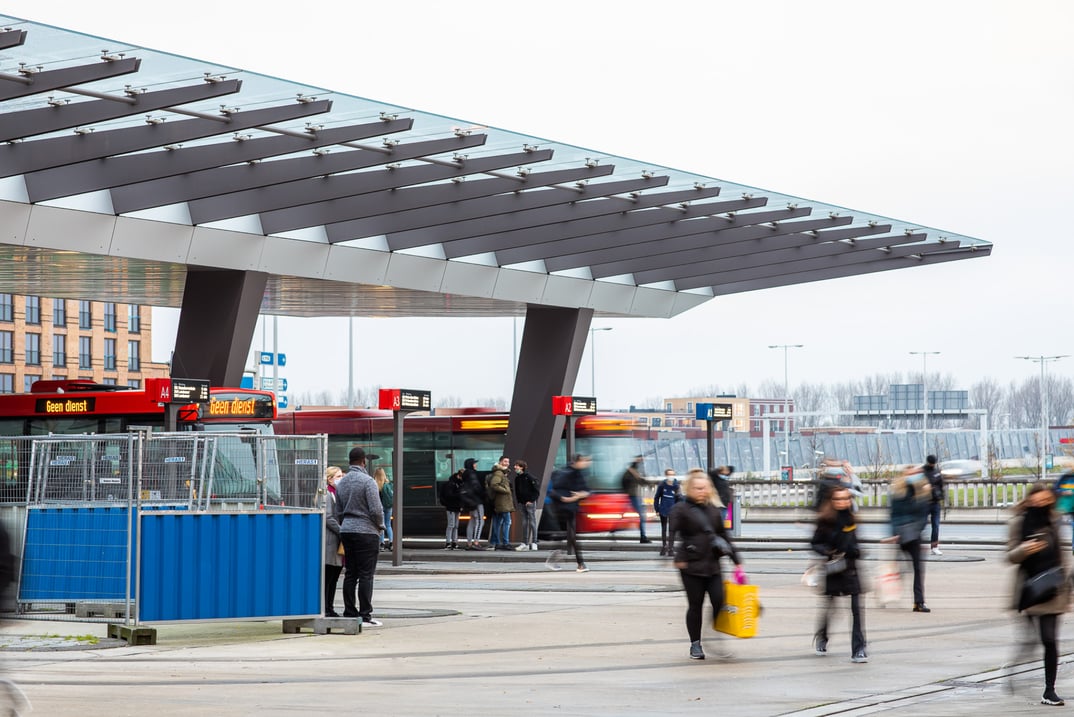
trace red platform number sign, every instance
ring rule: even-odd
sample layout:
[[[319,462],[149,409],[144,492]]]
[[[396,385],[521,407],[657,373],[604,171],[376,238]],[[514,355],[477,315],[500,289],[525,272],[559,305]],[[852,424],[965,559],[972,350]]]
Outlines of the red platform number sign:
[[[384,410],[399,410],[401,407],[401,389],[379,389],[379,409]]]

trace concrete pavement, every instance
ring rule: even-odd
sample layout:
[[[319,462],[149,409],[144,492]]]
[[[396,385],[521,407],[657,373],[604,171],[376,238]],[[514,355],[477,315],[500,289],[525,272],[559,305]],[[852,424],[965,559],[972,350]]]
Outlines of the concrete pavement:
[[[1051,709],[1039,704],[1042,682],[1039,649],[1030,660],[1002,670],[1012,656],[1013,620],[1005,605],[1012,575],[999,550],[989,546],[950,547],[927,564],[926,591],[932,614],[912,613],[908,594],[900,605],[881,608],[870,595],[865,619],[871,662],[850,664],[848,621],[836,620],[827,658],[815,657],[811,648],[816,596],[798,580],[809,556],[802,549],[753,547],[745,556],[750,579],[759,585],[765,609],[756,639],[734,640],[705,631],[710,654],[719,639],[736,654],[733,660],[689,661],[684,623],[685,602],[674,570],[651,550],[587,550],[588,573],[546,571],[543,553],[477,553],[407,550],[405,566],[380,565],[374,598],[375,613],[385,624],[356,635],[282,634],[280,621],[158,626],[158,645],[3,654],[8,670],[41,715],[296,715],[322,712],[389,715],[451,715],[476,712],[485,715],[640,715],[687,714],[754,715],[951,715],[1034,714]],[[19,621],[3,626],[5,634],[104,634],[103,624]],[[1058,693],[1074,697],[1074,634],[1064,643],[1062,633]],[[872,557],[884,557],[876,545]]]

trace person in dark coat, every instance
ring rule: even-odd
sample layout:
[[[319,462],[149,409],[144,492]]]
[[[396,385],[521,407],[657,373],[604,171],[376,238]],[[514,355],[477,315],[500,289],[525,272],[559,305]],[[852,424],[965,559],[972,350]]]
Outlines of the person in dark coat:
[[[816,528],[811,543],[812,550],[825,559],[820,569],[825,572],[823,594],[814,641],[815,654],[822,656],[826,655],[829,638],[828,628],[835,596],[849,596],[852,616],[851,643],[852,662],[863,663],[868,661],[861,603],[862,588],[856,561],[861,557],[852,502],[851,491],[846,487],[836,487],[818,513]]]
[[[485,511],[486,494],[484,485],[476,470],[477,460],[473,458],[468,458],[464,461],[463,480],[460,497],[462,510],[469,512],[469,523],[467,527],[467,550],[486,550],[480,543],[480,537]]]
[[[520,459],[515,461],[514,470],[516,474],[515,483],[515,495],[518,502],[521,520],[522,543],[515,550],[538,550],[538,537],[536,512],[537,502],[540,496],[540,484],[538,479],[527,471],[528,465],[526,461]]]
[[[893,479],[890,489],[890,509],[892,537],[884,539],[884,542],[896,542],[911,563],[913,572],[913,611],[924,613],[932,612],[925,602],[924,585],[924,561],[921,554],[922,540],[922,532],[927,521],[931,492],[931,486],[920,467],[912,467]]]
[[[673,536],[669,536],[669,520],[672,508],[682,499],[681,485],[675,475],[674,469],[669,468],[665,470],[664,480],[658,485],[654,494],[653,505],[660,518],[661,524],[661,536],[662,546],[660,556],[672,557],[673,552]]]
[[[580,546],[577,541],[577,517],[579,502],[590,495],[585,475],[593,460],[587,455],[575,454],[569,466],[553,473],[549,496],[555,504],[555,513],[566,535],[568,552],[573,552],[577,565],[576,571],[582,573],[590,571],[583,559]],[[553,570],[559,570],[562,551],[556,549],[546,561],[546,566]]]
[[[732,505],[734,498],[734,491],[729,481],[731,475],[734,471],[734,466],[726,465],[708,471],[708,475],[712,481],[719,499],[722,504],[721,514],[726,522],[728,511]]]
[[[445,550],[458,550],[458,531],[462,507],[461,496],[463,481],[463,471],[459,470],[442,483],[440,489],[439,502],[445,508],[447,520]]]
[[[673,541],[678,540],[674,552],[674,565],[679,571],[688,602],[686,625],[690,641],[690,659],[706,659],[701,640],[703,603],[707,593],[715,617],[723,606],[724,596],[720,558],[725,554],[716,550],[714,536],[722,540],[721,548],[728,550],[726,554],[736,565],[736,578],[744,582],[740,559],[725,528],[720,510],[715,499],[715,489],[709,476],[702,469],[692,469],[684,484],[686,499],[674,505],[670,515],[670,528]]]
[[[929,508],[929,521],[931,525],[931,554],[939,556],[942,552],[939,547],[939,529],[945,497],[945,491],[943,477],[937,465],[937,459],[935,455],[927,455],[925,464],[922,469],[925,477],[929,482],[931,489],[931,494]]]
[[[1013,587],[1012,607],[1022,612],[1028,622],[1027,626],[1031,631],[1035,621],[1044,650],[1045,685],[1041,701],[1044,705],[1061,706],[1066,702],[1054,692],[1058,663],[1058,633],[1060,616],[1069,610],[1071,601],[1070,564],[1066,551],[1061,548],[1059,538],[1059,515],[1055,509],[1056,499],[1052,484],[1044,481],[1039,481],[1030,487],[1025,498],[1014,509],[1014,517],[1009,521],[1008,532],[1007,559],[1018,566]],[[1064,576],[1054,597],[1039,603],[1026,606],[1021,605],[1023,587],[1027,579],[1055,567],[1061,568]]]

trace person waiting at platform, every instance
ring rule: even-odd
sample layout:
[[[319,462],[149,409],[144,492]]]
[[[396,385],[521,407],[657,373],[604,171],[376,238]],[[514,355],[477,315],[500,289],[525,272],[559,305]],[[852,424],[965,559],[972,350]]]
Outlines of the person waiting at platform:
[[[467,458],[464,462],[460,500],[462,509],[468,513],[469,521],[467,527],[467,550],[486,550],[480,543],[482,524],[484,517],[485,491],[484,486],[476,470],[477,462],[476,458]]]
[[[660,555],[670,557],[673,553],[673,543],[669,534],[669,519],[672,509],[676,503],[682,500],[682,494],[680,485],[673,468],[667,468],[664,473],[664,480],[657,486],[654,496],[653,505],[660,518],[661,528],[661,541],[662,545]]]
[[[384,516],[384,528],[381,548],[385,550],[391,550],[393,541],[392,517],[394,500],[394,490],[392,482],[388,479],[384,468],[378,466],[372,475],[376,482]]]
[[[647,510],[645,505],[644,498],[648,483],[642,475],[643,456],[639,455],[628,465],[621,478],[621,486],[623,491],[627,496],[639,520],[640,543],[647,544],[653,542],[646,536],[646,526]]]
[[[360,617],[366,626],[378,626],[382,624],[372,617],[373,582],[378,556],[381,531],[385,528],[382,506],[376,483],[366,471],[367,455],[362,447],[351,448],[349,456],[349,470],[336,483],[336,501],[335,516],[340,525],[340,535],[344,548],[345,576],[343,584],[344,617]]]
[[[522,530],[522,542],[515,550],[529,550],[534,551],[538,549],[538,540],[536,510],[538,500],[540,496],[540,485],[538,479],[527,472],[528,466],[526,461],[520,459],[515,461],[514,468],[516,474],[515,483],[515,495],[519,506]]]
[[[335,482],[344,474],[338,466],[330,466],[326,471],[326,482],[323,498],[323,506],[325,518],[324,573],[324,616],[329,617],[340,617],[333,607],[339,578],[343,568],[343,558],[340,552],[340,525],[335,516],[336,496]]]
[[[463,471],[460,470],[450,476],[448,480],[441,484],[440,489],[439,502],[445,508],[447,521],[445,550],[458,550],[458,545],[460,514],[462,509],[461,496],[463,481]]]
[[[512,516],[514,509],[514,498],[510,480],[507,475],[510,465],[510,459],[506,456],[502,456],[493,468],[488,479],[488,488],[493,506],[493,523],[491,533],[490,543],[495,543],[495,550],[513,550],[510,541],[510,535]]]
[[[928,455],[922,470],[931,487],[931,497],[929,507],[929,521],[931,525],[930,545],[931,544],[931,555],[941,556],[942,552],[939,547],[939,529],[945,498],[945,493],[943,477],[937,466],[937,459],[935,455]]]

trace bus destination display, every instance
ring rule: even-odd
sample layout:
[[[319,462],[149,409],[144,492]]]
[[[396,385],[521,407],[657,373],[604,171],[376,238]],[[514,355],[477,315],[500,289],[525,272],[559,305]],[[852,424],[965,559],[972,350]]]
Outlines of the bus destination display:
[[[96,399],[91,397],[81,398],[54,398],[38,399],[35,403],[35,413],[68,415],[85,414],[90,414],[94,413]]]

